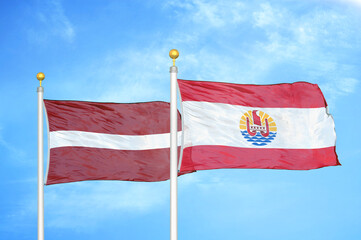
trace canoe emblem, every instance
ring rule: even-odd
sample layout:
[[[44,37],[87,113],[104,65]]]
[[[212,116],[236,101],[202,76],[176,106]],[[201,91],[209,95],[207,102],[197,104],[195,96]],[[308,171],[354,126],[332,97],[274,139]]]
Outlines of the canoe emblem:
[[[258,110],[251,110],[242,115],[240,122],[240,126],[241,132],[246,141],[250,142],[254,145],[259,146],[263,146],[273,141],[277,134],[277,128],[276,123],[272,117],[268,114],[262,111]]]

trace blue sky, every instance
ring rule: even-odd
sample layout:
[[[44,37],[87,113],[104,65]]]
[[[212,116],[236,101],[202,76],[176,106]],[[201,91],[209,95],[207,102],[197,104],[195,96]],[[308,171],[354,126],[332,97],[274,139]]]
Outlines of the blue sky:
[[[361,165],[359,135],[361,76],[361,0],[292,1],[288,0],[260,1],[219,1],[197,0],[173,1],[62,1],[58,0],[40,1],[15,1],[0,1],[0,68],[1,72],[0,149],[0,239],[37,239],[37,121],[36,72],[43,71],[47,77],[44,81],[45,98],[121,102],[138,102],[160,100],[169,101],[169,49],[176,48],[181,52],[178,60],[179,78],[240,83],[269,84],[284,82],[307,81],[319,84],[325,96],[336,124],[337,140],[337,152],[342,166],[308,171],[262,170],[216,170],[202,171],[179,178],[179,239],[205,239],[209,240],[230,239],[288,239],[347,239],[361,239]],[[45,239],[169,239],[169,182],[145,183],[106,181],[93,181],[49,186],[45,188]]]

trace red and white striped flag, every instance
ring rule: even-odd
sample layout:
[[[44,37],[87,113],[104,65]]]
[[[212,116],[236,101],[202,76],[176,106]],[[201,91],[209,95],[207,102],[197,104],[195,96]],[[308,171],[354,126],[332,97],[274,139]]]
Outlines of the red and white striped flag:
[[[169,161],[170,133],[170,107],[168,102],[154,102],[127,104],[72,101],[66,101],[44,100],[48,119],[50,158],[48,162],[46,185],[61,183],[89,180],[115,180],[138,181],[160,181],[169,179],[170,166]],[[178,113],[178,131],[181,130],[180,117]]]
[[[327,113],[326,102],[321,91],[317,85],[304,82],[289,84],[261,85],[247,85],[213,82],[178,80],[182,102],[184,130],[183,156],[181,166],[181,171],[227,168],[250,168],[303,170],[319,168],[329,166],[340,165],[335,150],[336,135],[333,117]]]

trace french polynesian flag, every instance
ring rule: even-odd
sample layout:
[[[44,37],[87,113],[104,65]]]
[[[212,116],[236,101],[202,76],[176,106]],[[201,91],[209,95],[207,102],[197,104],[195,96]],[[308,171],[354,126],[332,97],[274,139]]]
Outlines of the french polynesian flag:
[[[248,85],[214,82],[178,80],[182,103],[182,117],[184,130],[183,155],[181,165],[181,171],[188,171],[225,168],[249,168],[303,170],[314,169],[329,166],[340,165],[335,149],[336,136],[333,118],[327,111],[327,105],[323,95],[318,85],[305,82],[299,82],[291,84],[259,85]]]
[[[167,180],[170,174],[170,116],[170,104],[165,102],[153,102],[128,104],[70,101],[44,100],[48,120],[49,132],[49,156],[46,185],[87,180],[110,180],[143,181],[147,182]],[[182,130],[180,117],[178,113],[178,131]]]

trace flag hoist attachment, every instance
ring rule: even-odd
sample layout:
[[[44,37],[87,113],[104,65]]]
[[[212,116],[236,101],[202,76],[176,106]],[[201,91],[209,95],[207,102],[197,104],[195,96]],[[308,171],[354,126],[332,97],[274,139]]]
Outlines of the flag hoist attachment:
[[[170,67],[170,79],[171,83],[170,104],[170,150],[170,240],[177,240],[177,219],[177,178],[178,174],[177,141],[177,77],[178,69],[175,65],[175,61],[179,54],[178,50],[172,49],[169,53],[170,58],[172,58],[173,62],[173,66]]]
[[[44,163],[43,148],[43,96],[44,90],[42,86],[42,82],[45,78],[45,73],[39,72],[36,76],[40,83],[40,85],[37,89],[38,97],[38,240],[44,240],[44,182],[43,173],[44,175],[43,168]]]

